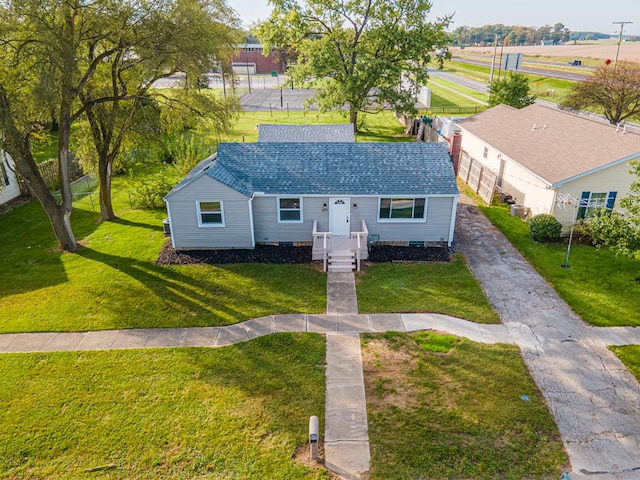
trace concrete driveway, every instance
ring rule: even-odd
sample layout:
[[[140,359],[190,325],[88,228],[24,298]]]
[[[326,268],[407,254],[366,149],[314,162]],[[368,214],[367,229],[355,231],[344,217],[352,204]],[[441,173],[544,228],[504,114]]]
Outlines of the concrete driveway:
[[[519,346],[533,378],[545,397],[558,426],[573,469],[570,478],[617,479],[640,479],[640,387],[636,379],[606,346],[610,344],[637,343],[640,329],[601,329],[585,325],[582,321],[504,237],[469,200],[461,197],[458,208],[456,249],[465,255],[472,271],[481,282],[488,299]]]

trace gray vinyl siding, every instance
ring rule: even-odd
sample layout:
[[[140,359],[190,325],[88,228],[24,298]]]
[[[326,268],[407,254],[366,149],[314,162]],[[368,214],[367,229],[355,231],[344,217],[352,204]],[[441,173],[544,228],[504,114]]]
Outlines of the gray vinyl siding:
[[[318,219],[318,231],[328,231],[329,211],[322,212],[323,205],[328,203],[328,198],[312,197],[302,197],[302,223],[278,223],[278,216],[277,197],[255,197],[253,201],[253,209],[256,243],[292,242],[312,242],[313,221]],[[286,197],[295,197],[298,195],[282,195]]]
[[[365,221],[370,234],[378,235],[380,241],[393,242],[423,241],[428,242],[450,242],[449,235],[452,211],[456,197],[428,197],[427,216],[426,222],[378,222],[378,197],[363,197],[351,196],[350,200],[351,208],[351,232],[361,231],[361,221]],[[310,242],[312,238],[313,221],[318,220],[318,231],[329,231],[329,211],[322,212],[323,204],[329,205],[329,197],[303,197],[303,223],[277,223],[277,197],[256,197],[253,202],[253,207],[256,242],[260,243],[291,242]],[[355,203],[357,208],[352,208]],[[346,195],[335,195],[342,197]]]
[[[173,242],[176,249],[204,249],[227,248],[252,248],[252,241],[250,219],[249,198],[211,178],[207,176],[202,176],[178,191],[173,192],[167,200],[170,217]],[[222,201],[225,227],[199,227],[196,203],[202,201]]]
[[[378,222],[378,197],[352,198],[352,203],[357,203],[357,209],[351,211],[351,218],[352,228],[359,228],[363,219],[366,223],[370,235],[378,235],[379,241],[384,242],[424,241],[429,242],[450,242],[449,235],[451,223],[452,210],[454,205],[455,197],[427,197],[428,200],[426,222]]]

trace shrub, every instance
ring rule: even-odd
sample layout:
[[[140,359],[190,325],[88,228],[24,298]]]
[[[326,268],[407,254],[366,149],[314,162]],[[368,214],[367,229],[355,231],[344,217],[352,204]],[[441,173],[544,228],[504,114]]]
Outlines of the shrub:
[[[631,222],[618,213],[605,211],[599,211],[587,220],[592,237],[592,241],[594,245],[604,245],[609,246],[619,253],[638,259],[640,259],[640,230],[634,226]]]
[[[530,237],[534,240],[540,242],[555,242],[560,240],[562,225],[554,216],[546,214],[541,214],[536,216],[531,220],[530,227]]]
[[[131,198],[134,205],[139,208],[162,209],[165,205],[163,199],[176,184],[178,180],[168,168],[164,168],[160,173],[149,177],[143,180],[133,180],[128,183],[132,191]]]

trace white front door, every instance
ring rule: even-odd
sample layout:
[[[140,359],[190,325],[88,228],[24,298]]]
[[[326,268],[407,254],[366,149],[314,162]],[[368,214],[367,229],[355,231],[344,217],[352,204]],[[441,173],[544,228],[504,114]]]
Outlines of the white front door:
[[[330,231],[334,237],[350,237],[350,198],[346,197],[342,197],[340,198],[330,198],[330,208],[329,215]]]

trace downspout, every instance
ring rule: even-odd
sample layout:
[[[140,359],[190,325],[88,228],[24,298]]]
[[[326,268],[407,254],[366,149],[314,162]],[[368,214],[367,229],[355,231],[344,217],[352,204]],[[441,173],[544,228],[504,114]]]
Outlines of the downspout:
[[[172,220],[170,209],[170,205],[168,201],[165,200],[169,222],[170,229],[170,235],[172,247],[175,248],[174,230],[174,226]]]
[[[452,198],[452,211],[450,225],[448,244],[448,247],[451,247],[453,240],[454,231],[456,218],[457,208],[457,200],[459,196],[460,195],[454,195]]]
[[[255,233],[254,229],[253,210],[252,203],[254,198],[254,194],[253,192],[249,198],[248,204],[250,221],[251,237],[251,243],[252,247],[250,248],[255,248]]]

